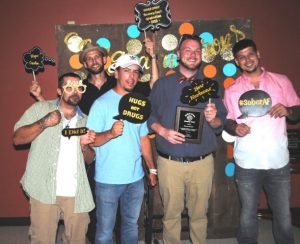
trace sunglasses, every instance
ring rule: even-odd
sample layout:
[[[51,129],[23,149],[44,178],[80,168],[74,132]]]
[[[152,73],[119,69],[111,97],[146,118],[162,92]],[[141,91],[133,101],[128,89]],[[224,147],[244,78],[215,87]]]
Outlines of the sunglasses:
[[[65,93],[70,94],[71,94],[76,90],[77,93],[81,93],[81,94],[85,92],[86,91],[86,87],[88,87],[84,84],[82,84],[82,80],[78,81],[80,82],[67,81],[67,84],[63,86],[62,87]]]

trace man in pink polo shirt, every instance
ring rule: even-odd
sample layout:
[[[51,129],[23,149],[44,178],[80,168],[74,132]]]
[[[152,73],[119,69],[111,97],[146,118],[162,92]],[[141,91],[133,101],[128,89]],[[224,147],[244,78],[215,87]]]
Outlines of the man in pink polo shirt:
[[[233,48],[233,53],[236,64],[242,71],[242,75],[236,80],[234,84],[225,90],[224,98],[224,102],[228,112],[225,129],[229,133],[236,136],[234,147],[234,157],[236,164],[236,170],[235,174],[241,205],[240,224],[237,238],[239,243],[258,243],[258,231],[257,208],[259,203],[261,190],[264,189],[268,197],[268,202],[273,214],[273,230],[275,242],[280,244],[284,243],[289,244],[294,243],[291,221],[291,217],[289,205],[290,191],[290,176],[288,144],[286,129],[286,119],[292,121],[296,121],[300,119],[300,100],[295,91],[290,80],[284,75],[269,72],[260,66],[260,54],[252,40],[244,39],[235,44]],[[239,98],[246,92],[252,90],[259,90],[268,94],[272,100],[272,105],[268,113],[262,116],[248,117],[241,118],[242,113],[239,106]]]

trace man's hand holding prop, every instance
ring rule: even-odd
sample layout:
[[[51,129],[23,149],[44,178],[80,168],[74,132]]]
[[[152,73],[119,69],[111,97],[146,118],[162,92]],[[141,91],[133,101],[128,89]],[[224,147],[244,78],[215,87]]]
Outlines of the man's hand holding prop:
[[[83,134],[77,134],[79,135],[83,135],[80,138],[80,144],[82,148],[83,146],[83,148],[89,145],[90,144],[95,142],[96,134],[93,130],[89,130],[85,127],[81,128],[76,128],[79,129],[84,129],[85,131],[85,133]]]
[[[244,93],[240,96],[238,103],[239,108],[242,114],[237,118],[239,119],[244,119],[248,117],[260,117],[265,115],[268,114],[272,107],[272,100],[269,94],[264,91],[255,89],[256,90],[251,90]],[[237,124],[235,130],[235,134],[240,137],[243,137],[250,133],[251,133],[251,127],[250,127],[245,123],[239,123],[241,124]],[[229,143],[234,141],[233,137],[229,137]],[[223,136],[224,140],[228,138],[225,133],[225,136]]]

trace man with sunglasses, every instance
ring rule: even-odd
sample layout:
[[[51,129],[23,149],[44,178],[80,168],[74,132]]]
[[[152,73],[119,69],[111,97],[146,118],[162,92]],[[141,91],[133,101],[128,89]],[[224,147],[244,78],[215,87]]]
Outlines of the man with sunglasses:
[[[86,88],[82,83],[81,79],[76,73],[66,73],[59,78],[57,92],[60,98],[55,100],[38,102],[32,105],[22,116],[15,126],[14,131],[13,141],[15,145],[21,145],[31,143],[26,169],[21,181],[24,190],[30,199],[30,218],[31,222],[29,232],[31,243],[55,243],[58,223],[62,217],[64,221],[65,229],[62,238],[64,243],[86,243],[86,233],[89,222],[89,217],[88,212],[94,208],[94,204],[85,168],[85,162],[90,163],[94,160],[95,154],[93,148],[89,145],[95,141],[95,132],[87,129],[87,133],[81,136],[73,136],[65,137],[62,133],[63,129],[85,127],[87,118],[81,111],[78,106],[82,96]]]
[[[80,53],[79,60],[88,73],[87,78],[83,80],[83,85],[86,85],[86,90],[81,99],[78,105],[83,112],[88,115],[93,102],[98,98],[116,86],[116,80],[114,76],[108,76],[105,71],[104,67],[107,61],[107,53],[106,49],[94,44],[88,43]],[[138,82],[133,91],[148,96],[153,85],[158,77],[158,70],[155,52],[155,43],[150,38],[146,38],[144,42],[146,52],[149,56],[151,60],[151,78],[149,82]],[[33,81],[29,92],[39,101],[46,100],[43,96],[41,87],[38,81]],[[88,237],[91,243],[94,243],[96,223],[95,214],[95,210],[90,213],[91,221],[88,231]],[[93,194],[95,185],[94,179],[95,169],[95,164],[94,163],[88,166],[87,171],[90,184]]]
[[[261,191],[264,189],[267,195],[268,202],[273,214],[273,232],[275,243],[294,244],[292,229],[289,201],[291,192],[291,183],[289,161],[288,140],[286,130],[286,118],[290,121],[299,121],[300,117],[300,99],[296,93],[290,80],[284,75],[273,73],[266,70],[260,65],[260,54],[253,40],[249,39],[243,39],[235,44],[233,48],[233,53],[236,65],[241,69],[242,75],[236,79],[235,83],[225,90],[224,98],[224,102],[228,112],[225,128],[228,132],[236,137],[234,149],[234,156],[236,164],[236,168],[235,177],[241,203],[240,223],[237,238],[239,244],[248,243],[258,243],[258,225],[257,212]],[[268,94],[272,102],[269,112],[259,117],[252,117],[244,118],[240,116],[239,101],[241,95],[250,91],[262,91]]]
[[[210,196],[214,171],[214,161],[213,154],[217,148],[216,133],[220,133],[222,129],[222,123],[225,119],[226,111],[220,98],[212,98],[210,102],[201,102],[194,105],[190,104],[184,104],[181,99],[183,89],[191,85],[198,80],[202,80],[199,70],[201,62],[201,41],[198,36],[188,35],[183,35],[179,43],[177,53],[177,57],[179,61],[179,66],[176,73],[160,79],[155,84],[150,94],[150,99],[152,108],[152,112],[148,121],[148,126],[156,132],[156,145],[158,153],[157,165],[158,169],[159,188],[162,199],[164,213],[163,220],[163,238],[164,244],[180,244],[181,220],[181,214],[186,206],[188,210],[190,237],[193,244],[201,244],[206,243],[208,201]],[[177,106],[181,106],[185,109],[194,109],[204,110],[204,119],[202,131],[202,141],[198,140],[197,143],[186,142],[185,135],[179,132],[174,129]]]

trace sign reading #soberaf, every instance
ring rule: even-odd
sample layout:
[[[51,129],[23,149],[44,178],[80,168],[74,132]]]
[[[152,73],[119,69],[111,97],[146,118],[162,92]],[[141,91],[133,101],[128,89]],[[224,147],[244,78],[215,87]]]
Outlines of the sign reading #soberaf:
[[[164,0],[163,0],[156,2],[154,0],[150,1],[147,1],[147,3],[140,3],[136,4],[135,9],[135,15],[136,21],[140,30],[146,30],[150,28],[153,31],[157,30],[161,27],[165,27],[164,28],[168,27],[171,23],[171,16],[168,1]]]
[[[239,108],[242,114],[242,115],[237,118],[241,119],[249,117],[258,117],[266,115],[268,113],[272,106],[272,100],[269,94],[262,90],[249,90],[241,95],[238,102]]]

